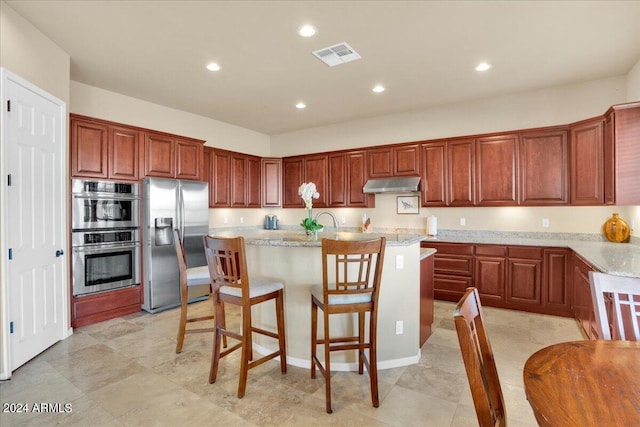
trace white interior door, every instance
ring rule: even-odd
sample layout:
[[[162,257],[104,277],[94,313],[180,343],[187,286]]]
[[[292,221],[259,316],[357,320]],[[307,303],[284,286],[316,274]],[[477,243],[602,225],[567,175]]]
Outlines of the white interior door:
[[[4,320],[9,326],[8,338],[2,341],[9,344],[8,364],[11,371],[15,369],[66,336],[69,321],[68,307],[69,293],[67,256],[62,252],[67,248],[66,165],[66,106],[63,102],[3,69],[3,143],[6,154],[4,168],[7,175],[5,198],[5,223],[7,256],[3,310],[8,315]]]

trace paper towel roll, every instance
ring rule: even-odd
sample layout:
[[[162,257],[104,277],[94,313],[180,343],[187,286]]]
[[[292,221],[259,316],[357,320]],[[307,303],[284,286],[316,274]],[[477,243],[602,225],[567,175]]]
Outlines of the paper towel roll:
[[[437,234],[437,217],[436,217],[432,215],[427,218],[427,234],[430,236],[436,236]]]

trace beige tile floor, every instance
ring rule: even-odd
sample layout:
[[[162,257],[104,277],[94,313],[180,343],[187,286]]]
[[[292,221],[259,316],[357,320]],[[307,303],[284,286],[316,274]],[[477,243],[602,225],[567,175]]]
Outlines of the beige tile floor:
[[[379,381],[381,404],[377,409],[371,406],[367,374],[360,376],[354,373],[338,372],[332,376],[334,414],[324,413],[324,383],[321,377],[311,381],[308,369],[290,367],[286,375],[280,374],[278,361],[271,361],[250,371],[247,393],[243,399],[237,399],[238,358],[233,354],[222,361],[216,384],[207,383],[212,338],[209,334],[187,335],[182,353],[176,356],[175,349],[178,309],[152,315],[140,313],[77,329],[71,337],[55,345],[14,372],[11,380],[0,382],[0,401],[4,403],[71,403],[72,412],[65,413],[0,413],[0,423],[3,427],[28,425],[155,426],[193,425],[274,426],[473,426],[477,423],[452,318],[453,303],[436,302],[434,332],[422,349],[422,355],[418,364],[381,371]],[[583,339],[574,320],[485,307],[484,312],[506,402],[509,424],[519,426],[536,426],[535,420],[525,397],[522,380],[522,368],[528,356],[542,347],[558,342]],[[211,309],[209,300],[192,305],[192,310],[207,311]],[[239,313],[228,307],[228,323],[238,323]]]

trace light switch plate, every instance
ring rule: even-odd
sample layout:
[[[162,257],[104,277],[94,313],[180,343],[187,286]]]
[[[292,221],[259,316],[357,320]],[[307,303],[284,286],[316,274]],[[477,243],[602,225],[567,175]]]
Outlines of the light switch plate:
[[[404,259],[403,255],[397,255],[396,258],[396,269],[403,269],[404,267]]]

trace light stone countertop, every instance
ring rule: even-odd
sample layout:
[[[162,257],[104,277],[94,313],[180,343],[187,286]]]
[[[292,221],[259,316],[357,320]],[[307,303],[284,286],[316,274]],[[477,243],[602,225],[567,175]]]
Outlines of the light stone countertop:
[[[244,236],[246,244],[265,246],[306,247],[320,247],[322,237],[347,240],[365,240],[383,236],[387,238],[387,246],[407,246],[420,242],[486,244],[570,248],[601,272],[615,275],[640,278],[640,243],[637,238],[632,238],[632,243],[614,243],[603,241],[603,237],[599,234],[561,233],[510,232],[473,230],[443,230],[435,237],[424,235],[422,230],[406,229],[380,228],[380,233],[363,233],[351,228],[338,229],[328,228],[318,234],[317,240],[305,235],[304,231],[297,227],[274,230],[266,230],[254,227],[217,229],[209,230],[213,234],[225,237]],[[427,255],[421,251],[421,259],[432,254]]]

